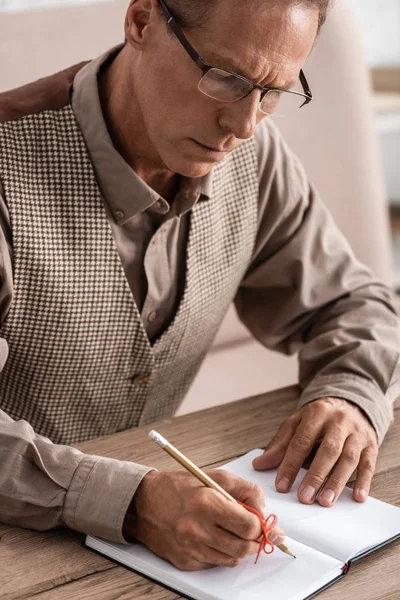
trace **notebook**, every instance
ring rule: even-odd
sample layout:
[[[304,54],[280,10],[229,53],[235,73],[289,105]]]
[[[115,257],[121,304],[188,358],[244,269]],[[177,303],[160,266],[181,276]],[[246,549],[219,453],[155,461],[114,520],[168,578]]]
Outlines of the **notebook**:
[[[248,557],[236,568],[218,567],[209,570],[189,572],[181,571],[140,544],[126,546],[87,536],[85,546],[187,597],[197,600],[285,600],[308,600],[343,577],[347,573],[351,562],[400,537],[400,508],[369,497],[365,503],[357,503],[352,498],[352,491],[346,487],[334,507],[325,508],[316,503],[309,505],[300,504],[296,496],[296,490],[306,471],[302,468],[291,491],[287,494],[278,493],[275,489],[276,470],[257,472],[252,467],[252,460],[263,451],[255,450],[221,467],[261,486],[265,492],[268,512],[277,515],[279,524],[286,533],[285,542],[298,558],[294,559],[276,548],[271,555],[261,554],[258,563],[254,564],[255,556]]]

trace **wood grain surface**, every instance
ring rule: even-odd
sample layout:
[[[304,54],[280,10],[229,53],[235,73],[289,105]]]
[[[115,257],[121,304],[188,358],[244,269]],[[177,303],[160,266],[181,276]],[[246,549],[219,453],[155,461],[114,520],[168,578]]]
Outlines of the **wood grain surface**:
[[[48,532],[37,532],[0,524],[0,600],[13,600],[31,598],[38,600],[118,600],[130,599],[141,600],[176,600],[180,596],[121,567],[82,547],[84,535],[68,530],[59,530]],[[279,426],[296,408],[298,389],[294,386],[185,416],[163,420],[152,425],[112,435],[80,444],[79,448],[85,452],[152,465],[160,469],[175,469],[180,467],[146,435],[154,427],[191,459],[201,467],[218,466],[256,447],[265,447]],[[322,600],[400,600],[400,540],[354,563],[345,578],[318,596]],[[395,404],[395,420],[380,450],[377,467],[370,494],[381,500],[400,506],[400,400]]]

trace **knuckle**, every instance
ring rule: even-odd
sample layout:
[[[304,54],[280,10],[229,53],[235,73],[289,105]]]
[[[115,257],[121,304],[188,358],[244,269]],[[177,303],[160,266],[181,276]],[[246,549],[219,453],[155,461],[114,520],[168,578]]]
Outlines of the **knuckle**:
[[[185,544],[188,539],[194,538],[194,529],[193,524],[190,519],[182,518],[177,521],[176,525],[176,529],[175,533],[177,542],[181,544]]]
[[[222,469],[217,471],[216,470],[211,472],[211,474],[210,474],[215,481],[219,481],[217,482],[222,485],[230,483],[232,479],[232,475],[228,472]]]
[[[358,464],[359,460],[360,454],[359,450],[355,448],[348,448],[344,450],[342,454],[342,458],[348,463],[352,465]]]
[[[209,506],[211,501],[210,494],[210,489],[204,486],[200,487],[199,487],[193,499],[193,502],[198,510],[203,511]]]
[[[235,560],[243,559],[244,558],[251,553],[251,543],[247,541],[242,541],[244,542],[239,543],[235,549],[234,550]]]
[[[340,409],[336,411],[335,416],[335,423],[341,426],[348,423],[349,421],[349,415],[346,409]],[[353,424],[353,428],[355,426],[354,422]]]
[[[330,458],[337,458],[341,451],[341,448],[337,440],[327,440],[323,445],[324,454]]]
[[[324,487],[329,488],[327,487],[332,488],[335,490],[340,489],[344,486],[346,482],[341,479],[341,478],[334,474],[332,474],[329,478],[329,480],[325,485]]]
[[[373,475],[375,471],[375,460],[374,460],[371,458],[365,458],[363,462],[362,467],[364,474],[365,472],[372,475]]]
[[[255,518],[250,520],[250,519],[245,521],[243,525],[243,536],[245,540],[251,540],[255,538],[258,534],[260,529],[259,521]]]
[[[264,491],[262,487],[261,486],[257,484],[253,484],[252,493],[252,498],[259,498],[263,499],[264,497]]]
[[[285,463],[284,469],[285,475],[290,478],[288,479],[293,479],[297,473],[299,468],[295,465],[289,460],[288,459]]]
[[[292,424],[298,421],[299,421],[300,418],[298,412],[294,412],[293,414],[288,417],[286,421],[285,421],[281,424],[280,429],[282,429],[285,425]]]
[[[241,563],[241,559],[239,558],[232,558],[227,561],[226,566],[233,568],[237,566]]]
[[[368,441],[367,443],[371,453],[378,454],[379,448],[378,439],[375,431],[374,429],[368,437]]]
[[[326,412],[328,405],[326,401],[322,399],[318,399],[309,403],[306,407],[308,409],[307,412],[314,412],[321,413]]]
[[[308,436],[304,434],[302,434],[294,437],[291,443],[293,450],[298,451],[302,451],[311,447],[313,443],[312,439]]]
[[[322,473],[309,469],[307,479],[311,484],[317,484],[313,486],[316,487],[320,487],[323,483],[325,480],[326,475]]]

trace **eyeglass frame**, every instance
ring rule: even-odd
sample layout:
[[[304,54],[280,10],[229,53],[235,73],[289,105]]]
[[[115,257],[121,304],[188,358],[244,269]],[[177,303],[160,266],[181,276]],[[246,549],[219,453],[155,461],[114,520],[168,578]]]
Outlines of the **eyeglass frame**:
[[[278,88],[265,86],[261,86],[253,82],[247,78],[228,69],[222,69],[218,67],[210,65],[204,61],[188,40],[170,12],[164,0],[158,0],[168,24],[171,28],[176,37],[192,60],[202,72],[201,81],[206,74],[212,69],[218,69],[227,72],[252,86],[245,95],[231,102],[235,102],[246,97],[256,89],[261,90],[259,106],[261,105],[263,99],[268,92],[278,92],[287,93],[300,96],[306,98],[299,108],[301,108],[312,101],[313,95],[303,70],[301,68],[299,76],[300,82],[303,88],[304,93],[298,92],[289,89]],[[206,93],[199,89],[201,92],[209,97]],[[223,100],[216,100],[224,102]]]

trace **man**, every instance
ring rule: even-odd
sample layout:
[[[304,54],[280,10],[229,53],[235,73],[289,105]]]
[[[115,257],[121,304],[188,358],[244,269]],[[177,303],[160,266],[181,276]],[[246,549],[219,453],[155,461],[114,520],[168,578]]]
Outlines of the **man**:
[[[44,529],[62,525],[120,542],[135,537],[181,569],[201,569],[216,565],[236,565],[244,556],[256,552],[261,531],[257,518],[241,507],[236,507],[183,472],[157,472],[150,467],[81,454],[67,444],[147,423],[172,413],[187,390],[232,299],[250,331],[266,345],[288,353],[300,349],[300,378],[303,391],[297,412],[285,422],[255,467],[261,470],[278,466],[277,490],[287,492],[309,452],[319,442],[319,449],[298,491],[299,501],[311,504],[324,483],[317,502],[332,507],[354,469],[358,469],[353,499],[363,503],[368,493],[378,450],[392,419],[394,373],[398,362],[399,331],[390,291],[357,262],[295,159],[266,115],[279,111],[280,102],[295,101],[295,110],[313,98],[302,69],[324,19],[328,2],[323,0],[179,1],[131,0],[125,22],[126,44],[85,65],[80,66],[0,97],[0,179],[2,186],[2,305],[3,369],[0,381],[2,470],[0,476],[0,519],[8,523]],[[234,496],[262,512],[265,501],[259,488],[219,470],[211,475]],[[276,529],[271,538],[277,544],[283,532]]]

